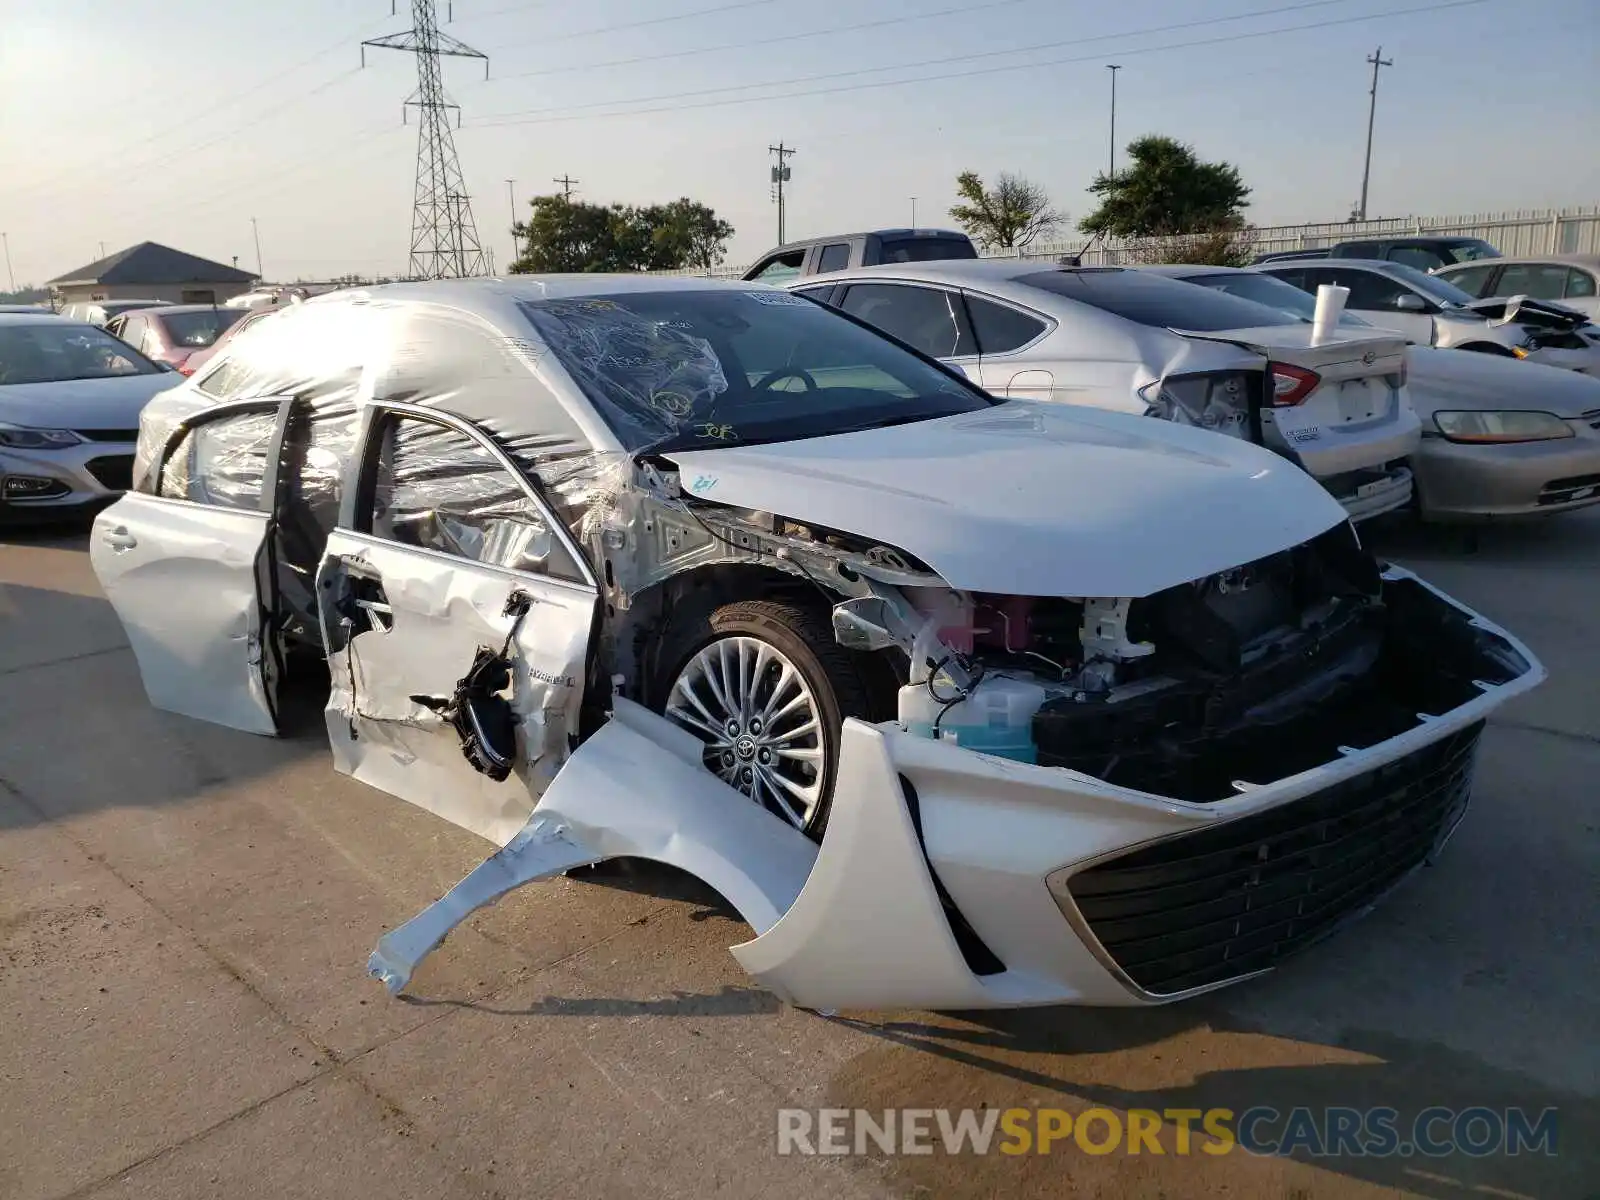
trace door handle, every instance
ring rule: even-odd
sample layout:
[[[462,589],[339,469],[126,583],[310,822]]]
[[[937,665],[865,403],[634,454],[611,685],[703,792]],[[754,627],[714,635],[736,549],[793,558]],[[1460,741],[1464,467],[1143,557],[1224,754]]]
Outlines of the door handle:
[[[119,526],[106,532],[102,538],[103,543],[115,550],[120,552],[129,550],[137,546],[137,538],[130,534],[125,526]]]

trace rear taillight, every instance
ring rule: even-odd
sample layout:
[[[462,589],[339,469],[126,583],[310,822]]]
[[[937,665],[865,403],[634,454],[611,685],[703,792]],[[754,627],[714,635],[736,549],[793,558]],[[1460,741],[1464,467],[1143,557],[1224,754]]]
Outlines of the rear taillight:
[[[1273,383],[1272,404],[1277,407],[1295,406],[1303,402],[1316,388],[1320,382],[1320,376],[1315,372],[1289,364],[1270,362],[1268,368]]]

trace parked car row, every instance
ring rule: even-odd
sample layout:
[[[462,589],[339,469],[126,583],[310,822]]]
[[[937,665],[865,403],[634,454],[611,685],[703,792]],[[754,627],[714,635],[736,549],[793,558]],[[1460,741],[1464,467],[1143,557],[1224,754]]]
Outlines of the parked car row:
[[[394,991],[471,911],[520,883],[618,855],[654,858],[695,874],[727,898],[756,934],[733,952],[759,985],[808,1008],[987,1007],[1047,1003],[1155,1005],[1264,972],[1363,911],[1440,850],[1467,806],[1477,742],[1490,711],[1540,682],[1544,669],[1515,636],[1363,548],[1343,507],[1291,457],[1296,425],[1273,413],[1282,453],[1256,424],[1275,395],[1362,424],[1397,424],[1403,340],[1373,329],[1320,346],[1280,311],[1147,272],[1087,272],[1044,287],[990,266],[940,293],[908,334],[946,337],[951,366],[874,327],[841,278],[837,308],[755,283],[592,275],[394,285],[319,296],[266,318],[144,409],[133,489],[96,519],[90,555],[157,707],[263,734],[276,733],[284,679],[315,670],[329,689],[325,725],[335,768],[477,833],[501,848],[440,901],[381,938],[368,969]],[[1116,409],[1138,398],[1165,420],[1069,402],[1010,355],[1049,344],[1064,377],[1076,349],[1095,349]],[[1189,301],[1188,333],[1153,315],[1175,296]],[[1100,332],[1072,341],[1079,308]],[[1093,344],[1112,338],[1134,368]]]
[[[1579,315],[1530,302],[1477,301],[1404,264],[1350,259],[1275,264],[1244,271],[1199,267],[1065,268],[1012,260],[942,261],[858,269],[791,281],[788,288],[859,318],[912,348],[956,367],[996,395],[1035,397],[1162,417],[1261,443],[1305,467],[1360,521],[1413,503],[1423,516],[1439,520],[1556,512],[1600,502],[1600,341]],[[1312,339],[1312,294],[1324,283],[1349,287],[1349,304],[1338,337],[1319,344]]]

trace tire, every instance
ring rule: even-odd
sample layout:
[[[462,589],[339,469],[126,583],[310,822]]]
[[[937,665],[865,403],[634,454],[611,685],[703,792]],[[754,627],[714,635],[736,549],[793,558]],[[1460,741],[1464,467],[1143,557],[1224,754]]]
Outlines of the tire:
[[[675,616],[657,646],[650,705],[706,742],[706,767],[814,840],[820,840],[827,823],[837,771],[842,720],[847,716],[867,716],[871,710],[869,690],[849,652],[835,642],[829,613],[822,605],[791,599],[734,602]],[[762,668],[750,692],[748,710],[731,686],[755,676],[758,661]],[[816,726],[814,734],[802,732],[808,707]],[[785,712],[799,696],[798,708]],[[816,758],[799,757],[810,750]]]

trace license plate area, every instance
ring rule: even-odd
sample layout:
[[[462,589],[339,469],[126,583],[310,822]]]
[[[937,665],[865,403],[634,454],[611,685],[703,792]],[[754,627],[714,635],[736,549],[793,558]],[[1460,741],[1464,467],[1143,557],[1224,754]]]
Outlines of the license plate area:
[[[1339,386],[1337,397],[1340,416],[1344,422],[1358,422],[1370,420],[1378,416],[1381,411],[1380,389],[1368,378],[1343,381]]]

